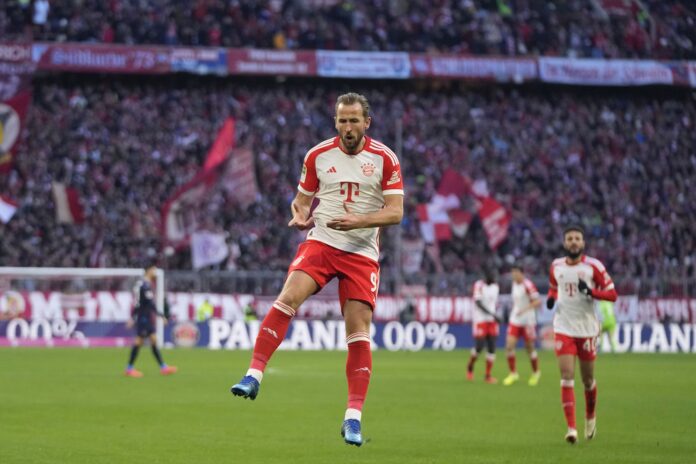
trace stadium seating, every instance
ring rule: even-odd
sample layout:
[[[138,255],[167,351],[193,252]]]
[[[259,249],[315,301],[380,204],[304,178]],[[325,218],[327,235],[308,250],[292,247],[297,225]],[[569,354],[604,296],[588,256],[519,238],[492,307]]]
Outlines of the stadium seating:
[[[374,120],[371,135],[394,146],[396,117],[404,122],[402,160],[408,194],[403,237],[420,238],[415,205],[429,201],[445,167],[459,169],[513,212],[509,237],[492,257],[501,266],[511,259],[523,259],[533,273],[544,274],[551,259],[559,254],[559,236],[565,223],[577,220],[586,226],[593,253],[616,275],[633,278],[694,276],[696,206],[694,150],[696,143],[696,103],[686,90],[586,90],[569,88],[497,87],[470,88],[455,83],[426,86],[419,82],[350,84],[333,81],[287,81],[281,86],[271,79],[237,80],[191,77],[147,79],[52,76],[36,80],[26,140],[18,155],[16,169],[8,176],[0,176],[0,190],[18,200],[21,209],[7,225],[0,224],[0,260],[6,265],[77,266],[125,266],[161,252],[160,211],[167,197],[196,174],[221,122],[229,114],[237,119],[238,144],[252,147],[257,159],[257,176],[262,199],[245,211],[232,206],[222,192],[216,192],[199,214],[206,229],[229,231],[228,241],[238,252],[233,267],[244,270],[284,270],[302,237],[285,227],[303,156],[308,148],[333,134],[332,109],[337,93],[350,89],[364,92],[372,102]],[[440,256],[445,273],[476,270],[491,257],[482,228],[475,221],[464,239],[441,243]],[[79,226],[57,224],[50,187],[55,180],[77,188],[85,210],[86,222]],[[189,255],[186,251],[170,258],[169,268],[190,269]],[[429,275],[435,268],[426,255],[420,275]],[[394,263],[387,252],[382,266],[387,274]]]
[[[696,55],[696,10],[691,2],[672,0],[597,0],[593,1],[499,0],[447,0],[408,2],[404,0],[365,2],[343,0],[261,1],[247,2],[208,0],[181,3],[171,0],[145,0],[137,2],[96,0],[51,2],[46,13],[44,9],[48,1],[34,2],[41,11],[32,11],[29,2],[17,2],[0,11],[0,36],[11,34],[33,34],[35,40],[143,44],[194,45],[288,49],[314,49],[406,51],[501,55],[548,55],[617,58],[695,59]]]

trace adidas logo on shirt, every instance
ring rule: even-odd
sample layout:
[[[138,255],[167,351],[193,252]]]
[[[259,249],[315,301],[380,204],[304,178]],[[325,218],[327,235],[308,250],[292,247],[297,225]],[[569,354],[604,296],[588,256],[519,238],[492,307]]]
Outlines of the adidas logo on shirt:
[[[335,167],[333,166],[329,168],[326,172],[327,173],[337,173],[337,171]]]

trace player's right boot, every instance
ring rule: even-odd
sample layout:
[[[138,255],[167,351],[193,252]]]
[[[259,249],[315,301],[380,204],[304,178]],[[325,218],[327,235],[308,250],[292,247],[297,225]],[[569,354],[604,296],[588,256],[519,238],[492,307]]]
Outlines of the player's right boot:
[[[530,386],[537,386],[539,382],[541,375],[541,371],[539,370],[537,371],[532,373],[529,379],[528,384]]]
[[[128,377],[139,378],[143,377],[144,374],[141,372],[133,368],[129,369],[126,369],[126,370],[124,375]]]
[[[592,440],[596,435],[596,417],[591,419],[587,418],[586,417],[585,424],[585,439],[588,440]]]
[[[260,387],[260,383],[252,376],[246,375],[240,382],[231,387],[231,392],[236,396],[241,396],[253,400],[257,397]]]
[[[473,371],[467,371],[466,377],[468,381],[474,381],[474,375]]]
[[[575,444],[577,442],[578,436],[577,430],[573,428],[568,428],[568,430],[565,436],[565,441],[571,444]]]
[[[361,423],[356,419],[346,419],[343,423],[341,429],[341,435],[344,439],[345,443],[350,445],[361,446],[363,442],[361,431]]]
[[[519,380],[519,374],[516,372],[511,372],[503,381],[503,385],[505,386],[509,386],[513,384]]]

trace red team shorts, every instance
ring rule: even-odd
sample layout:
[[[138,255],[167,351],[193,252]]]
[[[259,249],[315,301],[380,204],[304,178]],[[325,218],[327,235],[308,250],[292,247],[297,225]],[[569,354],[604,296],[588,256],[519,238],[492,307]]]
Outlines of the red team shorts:
[[[597,351],[597,337],[573,337],[563,334],[555,333],[555,352],[557,356],[564,355],[572,355],[576,356],[583,361],[593,361],[596,359]]]
[[[346,300],[350,299],[362,301],[369,305],[374,311],[379,285],[379,264],[364,256],[340,250],[324,243],[314,240],[307,240],[298,247],[298,251],[288,270],[288,274],[297,270],[305,272],[322,288],[336,276],[339,281],[339,298],[342,312]]]
[[[525,340],[532,341],[536,340],[536,325],[529,325],[521,326],[513,324],[508,324],[507,335],[509,336],[513,336],[519,339],[523,339]]]
[[[482,322],[474,324],[473,329],[473,338],[482,338],[488,336],[497,337],[499,334],[499,327],[497,323],[493,321],[491,322]]]

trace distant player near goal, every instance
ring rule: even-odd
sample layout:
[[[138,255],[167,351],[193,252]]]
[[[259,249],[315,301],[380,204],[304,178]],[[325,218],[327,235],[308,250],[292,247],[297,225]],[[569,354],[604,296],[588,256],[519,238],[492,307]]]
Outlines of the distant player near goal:
[[[340,305],[345,322],[347,349],[346,373],[348,388],[348,400],[341,431],[345,443],[360,446],[363,442],[361,427],[362,412],[372,371],[370,328],[379,285],[379,227],[400,224],[403,214],[403,185],[398,157],[385,145],[364,135],[371,123],[368,100],[355,92],[338,96],[335,108],[335,125],[338,135],[315,146],[305,156],[297,194],[291,205],[293,218],[288,225],[303,230],[310,229],[289,268],[287,279],[280,294],[261,324],[248,371],[239,383],[231,387],[233,395],[253,399],[257,397],[265,368],[271,357],[285,337],[292,318],[300,305],[334,278],[338,279]],[[320,202],[311,216],[309,210],[315,196]]]
[[[577,440],[574,385],[575,367],[575,356],[579,359],[581,376],[585,389],[586,408],[585,437],[588,441],[596,436],[596,414],[597,388],[594,376],[594,363],[597,352],[597,343],[600,327],[594,306],[594,300],[615,301],[618,297],[612,281],[601,261],[583,254],[585,246],[583,229],[579,226],[571,226],[564,229],[563,244],[567,256],[554,260],[550,268],[549,289],[547,300],[547,308],[552,309],[557,301],[553,323],[555,339],[555,348],[561,375],[561,391],[562,405],[568,428],[565,439],[573,445]]]
[[[537,353],[535,349],[536,333],[536,311],[541,305],[538,290],[532,281],[525,277],[521,265],[517,264],[511,267],[513,307],[510,316],[507,333],[506,348],[506,354],[510,373],[503,381],[503,385],[509,386],[518,381],[519,377],[516,367],[516,357],[515,350],[518,339],[524,340],[525,346],[531,362],[532,374],[527,383],[531,386],[537,386],[541,373],[539,369]]]
[[[474,381],[474,365],[485,346],[487,349],[486,357],[485,382],[493,385],[498,382],[491,373],[495,358],[496,343],[499,333],[499,318],[496,314],[496,309],[499,292],[499,286],[496,280],[496,273],[491,269],[484,269],[484,278],[475,282],[473,289],[473,298],[476,306],[473,312],[473,335],[475,342],[475,346],[472,350],[467,367],[467,380]]]
[[[153,265],[146,268],[144,277],[138,281],[133,290],[135,303],[132,312],[132,318],[126,323],[129,328],[135,327],[136,333],[125,373],[126,376],[137,378],[142,377],[143,373],[135,369],[134,365],[140,349],[145,339],[149,339],[152,352],[159,366],[161,375],[170,375],[177,372],[177,367],[169,366],[165,363],[157,346],[157,339],[155,333],[155,318],[161,317],[166,319],[164,314],[158,313],[155,301],[154,288],[157,268]]]

